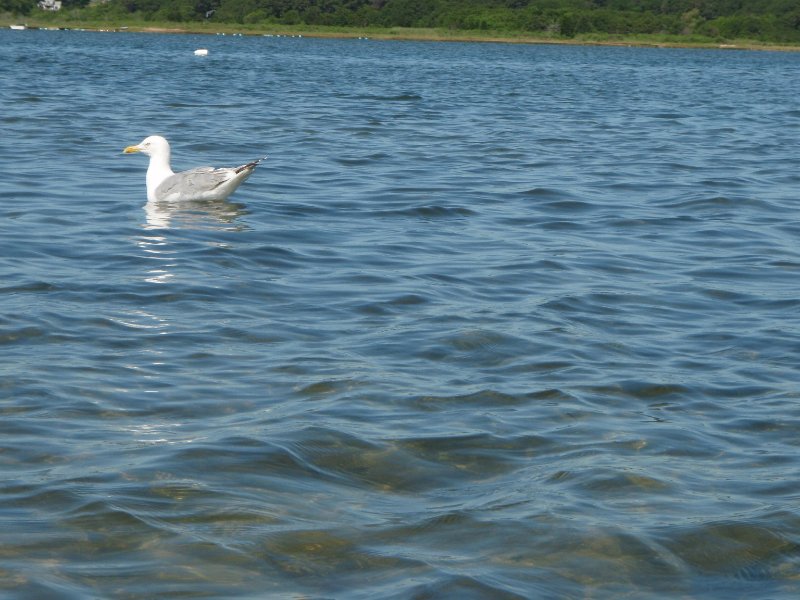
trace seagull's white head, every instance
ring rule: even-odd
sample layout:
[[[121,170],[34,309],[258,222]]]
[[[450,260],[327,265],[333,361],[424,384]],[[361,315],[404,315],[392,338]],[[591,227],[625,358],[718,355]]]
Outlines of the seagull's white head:
[[[126,147],[123,151],[125,153],[133,153],[140,152],[151,157],[154,156],[165,157],[169,160],[170,149],[169,144],[166,139],[161,136],[153,135],[144,139],[140,144]]]
[[[146,180],[148,199],[152,201],[156,200],[156,191],[159,185],[174,174],[170,166],[170,147],[166,139],[160,136],[154,135],[144,139],[140,144],[126,147],[123,151],[125,153],[142,153],[150,157]]]

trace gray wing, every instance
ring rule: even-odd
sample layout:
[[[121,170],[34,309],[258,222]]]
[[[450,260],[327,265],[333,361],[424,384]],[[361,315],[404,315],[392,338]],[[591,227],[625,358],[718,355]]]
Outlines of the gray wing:
[[[156,194],[159,199],[195,199],[213,195],[214,190],[232,178],[235,174],[234,170],[225,168],[200,167],[177,173],[169,177],[160,184],[156,190]]]

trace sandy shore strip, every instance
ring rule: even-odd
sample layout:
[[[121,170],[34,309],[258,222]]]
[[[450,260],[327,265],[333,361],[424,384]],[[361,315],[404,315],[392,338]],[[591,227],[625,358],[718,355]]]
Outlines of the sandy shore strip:
[[[470,31],[408,28],[366,29],[263,26],[245,26],[234,24],[185,23],[149,25],[140,23],[133,25],[119,23],[109,24],[73,22],[31,21],[25,23],[29,29],[74,29],[103,32],[138,32],[143,33],[229,35],[386,40],[407,41],[455,42],[528,44],[541,44],[597,46],[745,50],[795,52],[800,51],[800,45],[771,44],[750,40],[720,41],[683,41],[678,38],[661,39],[657,36],[610,36],[594,39],[590,37],[562,38],[539,36],[526,33]],[[6,28],[18,23],[5,18],[0,20],[0,27]]]

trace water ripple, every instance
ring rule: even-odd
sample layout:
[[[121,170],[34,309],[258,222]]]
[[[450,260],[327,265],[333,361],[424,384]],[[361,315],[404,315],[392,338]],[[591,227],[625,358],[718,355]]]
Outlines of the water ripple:
[[[394,43],[351,40],[3,30],[0,35],[1,124],[0,313],[0,470],[0,594],[14,598],[156,597],[539,598],[791,598],[798,593],[797,435],[798,409],[797,241],[797,56],[787,53],[471,44]],[[144,199],[144,163],[120,152],[150,132],[169,135],[177,168],[271,156],[230,201],[159,205]],[[196,61],[192,50],[209,46],[212,60]]]

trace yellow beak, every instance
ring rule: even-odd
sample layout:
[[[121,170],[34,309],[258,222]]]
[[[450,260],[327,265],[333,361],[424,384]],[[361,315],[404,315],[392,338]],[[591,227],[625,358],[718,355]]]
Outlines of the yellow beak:
[[[124,147],[123,153],[133,153],[140,152],[140,148],[137,146],[129,146],[125,148]]]

